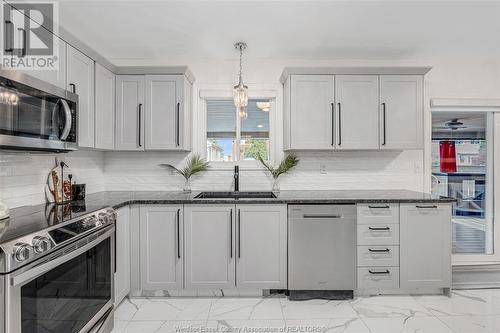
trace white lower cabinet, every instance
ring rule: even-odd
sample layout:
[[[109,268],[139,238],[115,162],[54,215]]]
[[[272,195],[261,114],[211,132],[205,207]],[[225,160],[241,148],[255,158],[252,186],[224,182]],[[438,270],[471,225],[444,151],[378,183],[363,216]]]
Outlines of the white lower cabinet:
[[[128,205],[124,207],[116,210],[117,217],[115,226],[116,228],[116,235],[115,240],[116,244],[115,263],[115,300],[115,307],[130,293],[130,210]]]
[[[357,262],[358,266],[399,266],[399,246],[358,246],[357,257]]]
[[[373,224],[369,225],[357,225],[357,239],[358,245],[399,245],[399,224]]]
[[[237,205],[237,238],[236,242],[237,246],[236,273],[237,280],[236,284],[238,288],[283,289],[287,288],[287,205]]]
[[[190,289],[204,288],[219,289],[242,288],[265,289],[287,289],[287,209],[285,205],[185,205],[185,245],[186,249],[185,264],[185,288]]]
[[[184,255],[183,246],[183,209],[182,205],[157,205],[153,206],[140,206],[140,286],[142,290],[174,290],[183,288],[183,259]]]
[[[358,289],[395,289],[399,288],[399,267],[380,267],[376,266],[374,267],[358,267],[357,271],[358,279]]]
[[[235,223],[235,205],[219,205],[215,206],[207,205],[184,205],[185,221],[185,245],[186,249],[185,264],[185,287],[189,289],[206,288],[223,289],[235,288],[235,236],[236,232]]]
[[[365,289],[370,290],[390,290],[399,288],[400,260],[399,252],[400,234],[399,203],[393,204],[357,204],[357,288],[361,290]]]
[[[452,244],[451,215],[451,204],[401,204],[400,211],[401,218],[400,225],[400,234],[401,238],[400,249],[400,260],[401,288],[451,288],[451,248]]]

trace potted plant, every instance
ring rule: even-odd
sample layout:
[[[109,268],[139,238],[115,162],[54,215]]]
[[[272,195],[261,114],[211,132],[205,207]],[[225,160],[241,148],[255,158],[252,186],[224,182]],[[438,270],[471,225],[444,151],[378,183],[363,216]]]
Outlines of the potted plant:
[[[205,159],[200,157],[200,155],[195,154],[188,160],[185,167],[179,169],[174,166],[170,164],[159,164],[162,166],[168,167],[173,169],[185,178],[185,181],[183,189],[184,192],[191,192],[191,187],[190,180],[192,176],[198,173],[205,171],[209,168],[209,163]]]
[[[300,161],[295,154],[291,153],[286,156],[279,164],[278,167],[274,167],[265,161],[260,154],[256,154],[256,157],[261,163],[271,174],[273,178],[273,182],[272,191],[275,192],[279,192],[280,190],[279,183],[279,179],[280,175],[287,173],[293,168],[298,165],[299,161]]]

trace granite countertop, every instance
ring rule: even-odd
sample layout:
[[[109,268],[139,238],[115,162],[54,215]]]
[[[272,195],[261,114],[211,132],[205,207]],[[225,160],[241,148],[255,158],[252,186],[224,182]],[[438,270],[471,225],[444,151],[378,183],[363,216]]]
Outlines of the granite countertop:
[[[201,192],[197,191],[190,193],[167,191],[112,191],[89,194],[84,201],[75,201],[64,205],[46,204],[19,207],[11,209],[9,218],[0,221],[0,242],[46,228],[53,225],[91,213],[103,208],[111,206],[115,209],[133,204],[278,204],[345,204],[368,203],[448,203],[455,202],[455,199],[446,197],[434,197],[428,194],[405,190],[341,190],[335,191],[309,190],[307,191],[282,191],[275,194],[277,198],[241,199],[197,199],[193,198]]]
[[[93,194],[87,196],[86,202],[93,204],[101,203],[102,205],[111,206],[116,209],[131,204],[245,204],[309,204],[313,203],[324,204],[349,203],[413,203],[448,203],[457,201],[453,198],[432,196],[428,194],[406,190],[340,190],[336,191],[314,190],[306,191],[282,191],[275,194],[277,198],[241,199],[199,199],[193,198],[201,192],[197,191],[190,193],[166,191],[164,192],[142,191],[134,192],[101,192]]]

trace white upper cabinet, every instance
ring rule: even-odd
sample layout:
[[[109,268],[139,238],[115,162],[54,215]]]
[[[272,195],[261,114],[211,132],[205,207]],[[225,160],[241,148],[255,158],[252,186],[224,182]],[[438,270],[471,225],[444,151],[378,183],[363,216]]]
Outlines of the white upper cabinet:
[[[381,139],[380,143],[382,149],[423,149],[423,77],[420,75],[384,75],[380,76],[381,128]]]
[[[94,61],[82,53],[71,46],[67,44],[67,89],[76,93],[79,97],[78,108],[78,143],[80,147],[94,148],[95,144],[95,120],[94,97]]]
[[[116,101],[115,150],[135,150],[139,151],[144,150],[144,75],[118,75],[116,78]]]
[[[284,135],[285,133],[285,149],[300,150],[311,150],[318,149],[327,150],[334,149],[335,145],[334,138],[334,79],[334,75],[293,75],[288,78],[290,82],[285,84],[285,87],[289,87],[289,91],[285,92],[287,99],[285,103],[286,109]]]
[[[116,132],[115,149],[120,150],[177,150],[190,151],[192,146],[191,133],[191,94],[192,84],[182,75],[117,75],[116,84]]]
[[[368,149],[379,149],[379,79],[378,75],[337,75],[335,78],[335,90],[337,113],[337,136],[336,141],[337,145],[337,149],[355,149],[359,150]]]
[[[183,76],[177,75],[147,75],[145,79],[146,84],[145,117],[145,148],[157,150],[164,149],[180,149],[183,144],[183,129],[184,121],[183,117],[184,107],[184,83]]]
[[[415,149],[423,149],[423,76],[431,69],[427,67],[410,67],[406,68],[388,67],[367,67],[305,68],[285,68],[281,78],[283,85],[283,131],[284,135],[283,140],[285,150],[367,150],[390,149],[394,150]]]
[[[54,48],[55,52],[54,56],[57,57],[57,60],[53,69],[33,70],[22,70],[22,72],[26,74],[59,87],[66,90],[67,89],[66,80],[66,42],[54,35]]]
[[[96,62],[95,69],[95,148],[102,149],[114,149],[115,127],[115,75],[111,72]]]

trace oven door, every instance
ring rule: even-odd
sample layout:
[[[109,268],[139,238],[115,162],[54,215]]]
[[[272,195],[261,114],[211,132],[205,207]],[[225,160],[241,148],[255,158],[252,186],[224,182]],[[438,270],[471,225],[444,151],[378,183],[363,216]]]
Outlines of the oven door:
[[[33,333],[43,332],[64,333],[99,331],[96,326],[103,325],[103,318],[109,315],[112,309],[114,300],[114,226],[110,226],[75,242],[49,255],[46,259],[8,275],[5,281],[6,289],[6,332]]]

